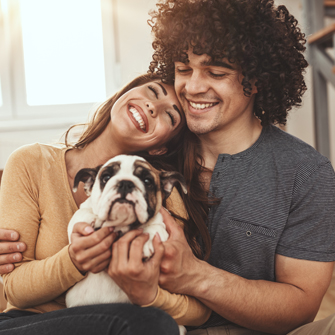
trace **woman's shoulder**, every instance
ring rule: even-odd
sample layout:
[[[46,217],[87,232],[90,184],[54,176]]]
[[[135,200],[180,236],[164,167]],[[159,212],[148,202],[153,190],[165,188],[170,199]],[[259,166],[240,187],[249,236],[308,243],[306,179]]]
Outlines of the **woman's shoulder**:
[[[6,170],[27,171],[34,173],[34,171],[39,174],[43,166],[53,166],[63,161],[64,149],[59,147],[43,144],[37,143],[25,145],[15,150],[9,157],[5,167],[5,173]]]
[[[64,149],[56,146],[37,143],[25,145],[17,149],[10,155],[9,160],[20,161],[28,162],[31,161],[35,163],[44,159],[48,160],[49,159],[54,159],[58,156],[60,157],[63,155]]]

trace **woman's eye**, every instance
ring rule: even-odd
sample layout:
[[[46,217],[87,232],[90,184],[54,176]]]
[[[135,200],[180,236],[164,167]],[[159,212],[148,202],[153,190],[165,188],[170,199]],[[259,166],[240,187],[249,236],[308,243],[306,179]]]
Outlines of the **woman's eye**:
[[[102,177],[102,182],[106,184],[111,177],[110,175],[106,175]]]
[[[154,93],[156,98],[158,99],[158,92],[157,91],[153,86],[149,85],[148,88]]]
[[[172,126],[174,126],[176,124],[176,120],[174,116],[171,112],[167,111],[166,112],[168,115],[170,117]]]

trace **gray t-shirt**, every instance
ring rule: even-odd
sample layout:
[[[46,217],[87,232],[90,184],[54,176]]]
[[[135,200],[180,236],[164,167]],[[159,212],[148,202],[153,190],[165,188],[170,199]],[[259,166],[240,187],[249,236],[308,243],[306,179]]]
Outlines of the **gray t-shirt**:
[[[212,242],[212,249],[209,262],[212,265],[248,279],[275,281],[275,254],[301,259],[326,262],[335,260],[335,174],[329,160],[302,141],[286,133],[274,126],[266,126],[257,141],[251,148],[234,155],[223,154],[219,155],[212,177],[210,189],[215,196],[221,198],[220,204],[209,211],[208,227]],[[200,329],[227,324],[229,322],[213,312],[211,317]]]

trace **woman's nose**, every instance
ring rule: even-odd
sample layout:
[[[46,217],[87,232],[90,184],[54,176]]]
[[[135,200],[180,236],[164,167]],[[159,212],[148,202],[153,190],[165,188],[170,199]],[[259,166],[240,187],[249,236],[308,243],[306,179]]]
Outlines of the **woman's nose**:
[[[152,117],[156,117],[157,115],[157,106],[152,102],[147,102],[146,105],[147,109],[148,109],[150,114]]]

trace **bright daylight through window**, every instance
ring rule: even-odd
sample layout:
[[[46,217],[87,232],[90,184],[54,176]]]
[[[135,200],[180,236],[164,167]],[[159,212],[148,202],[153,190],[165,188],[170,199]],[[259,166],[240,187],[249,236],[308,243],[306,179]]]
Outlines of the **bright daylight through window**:
[[[51,105],[85,103],[103,101],[106,97],[104,58],[100,1],[94,0],[56,0],[20,0],[20,6],[26,86],[27,104],[31,106],[38,105]]]

